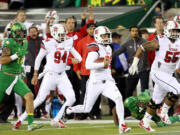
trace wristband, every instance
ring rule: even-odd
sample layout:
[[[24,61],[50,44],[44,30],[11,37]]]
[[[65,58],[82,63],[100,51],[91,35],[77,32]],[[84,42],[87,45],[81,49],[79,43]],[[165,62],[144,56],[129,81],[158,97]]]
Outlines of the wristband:
[[[13,61],[17,59],[18,57],[18,55],[16,54],[14,54],[10,56],[11,60]]]

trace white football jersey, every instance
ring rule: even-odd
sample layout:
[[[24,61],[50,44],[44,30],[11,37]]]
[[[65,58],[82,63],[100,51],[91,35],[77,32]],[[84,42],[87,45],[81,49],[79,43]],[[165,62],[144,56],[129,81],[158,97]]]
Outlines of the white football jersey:
[[[43,41],[44,45],[43,47],[42,45],[42,49],[44,46],[44,48],[46,51],[46,64],[44,70],[46,71],[50,71],[59,73],[65,71],[66,64],[69,53],[69,52],[73,47],[73,40],[72,38],[67,40],[62,43],[60,43],[56,42],[56,40],[52,38],[47,41]]]
[[[110,46],[109,45],[107,46],[103,46],[105,45],[98,44],[94,42],[95,43],[91,43],[88,47],[88,55],[86,61],[86,68],[89,69],[90,69],[90,79],[99,80],[105,80],[112,79],[111,71],[111,67],[110,63],[109,66],[105,68],[104,66],[104,62],[98,63],[94,61],[99,58],[100,58],[104,57],[102,58],[107,58],[111,60],[112,58],[112,50]]]
[[[155,60],[154,61],[152,65],[151,71],[157,72],[155,71],[158,71],[156,70],[161,71],[172,74],[175,71],[177,63],[178,63],[180,55],[180,41],[179,39],[177,40],[173,43],[165,36],[163,35],[159,35],[155,38],[158,40],[159,44],[159,48],[156,52]]]

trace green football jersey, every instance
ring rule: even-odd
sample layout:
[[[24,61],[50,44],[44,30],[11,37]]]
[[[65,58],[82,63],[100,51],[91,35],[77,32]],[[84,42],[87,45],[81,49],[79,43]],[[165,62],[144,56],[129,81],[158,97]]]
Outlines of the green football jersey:
[[[2,66],[2,71],[5,72],[17,74],[20,74],[22,72],[22,68],[21,67],[23,62],[24,56],[20,57],[19,57],[15,60],[7,64],[3,65]],[[16,53],[18,52],[16,51],[26,48],[27,51],[27,47],[25,47],[22,45],[18,43],[12,38],[9,38],[5,40],[3,46],[3,47],[7,47],[10,48],[11,52],[10,56],[11,55],[12,55]]]

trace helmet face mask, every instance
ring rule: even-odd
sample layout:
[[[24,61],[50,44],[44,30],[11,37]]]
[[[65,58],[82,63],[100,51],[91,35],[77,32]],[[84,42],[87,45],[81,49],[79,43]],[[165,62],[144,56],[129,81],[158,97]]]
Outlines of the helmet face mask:
[[[65,27],[61,24],[54,24],[54,25],[50,27],[51,34],[55,40],[59,41],[57,42],[62,42],[66,40],[66,31]]]
[[[58,35],[61,42],[65,41],[66,39],[66,34],[60,34]]]
[[[164,33],[168,38],[173,39],[175,40],[180,38],[180,26],[177,22],[173,21],[168,21],[164,28]]]
[[[11,28],[11,37],[19,41],[22,41],[26,39],[27,33],[25,25],[19,22],[15,23],[14,23]]]
[[[97,27],[94,31],[94,37],[96,42],[103,45],[108,45],[112,43],[112,39],[110,30],[106,27],[104,26],[101,26]]]

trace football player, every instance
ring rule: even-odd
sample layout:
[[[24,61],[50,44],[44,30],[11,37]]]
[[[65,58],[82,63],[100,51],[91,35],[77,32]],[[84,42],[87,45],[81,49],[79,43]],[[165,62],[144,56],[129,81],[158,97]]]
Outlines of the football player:
[[[86,61],[86,69],[90,69],[90,76],[88,81],[87,82],[87,88],[84,100],[84,104],[83,105],[79,105],[72,107],[67,107],[65,112],[68,114],[73,113],[89,113],[91,110],[96,100],[100,94],[101,94],[109,98],[113,101],[115,102],[116,106],[117,113],[119,121],[119,134],[130,131],[131,129],[126,126],[124,120],[124,108],[121,94],[120,93],[111,74],[111,69],[110,65],[112,57],[112,50],[110,46],[112,42],[111,34],[110,30],[107,27],[103,26],[99,26],[94,30],[94,34],[95,42],[91,43],[88,47],[88,55]]]
[[[34,115],[33,117],[34,110],[33,99],[33,95],[31,91],[24,82],[19,76],[20,73],[21,75],[22,70],[22,66],[24,55],[28,54],[27,53],[27,49],[28,43],[26,39],[26,29],[25,25],[19,22],[12,24],[11,31],[10,35],[11,33],[12,38],[7,38],[4,42],[2,52],[2,56],[0,60],[0,64],[2,64],[2,68],[0,74],[0,98],[0,102],[2,101],[5,95],[5,94],[10,95],[12,91],[12,90],[19,95],[25,99],[26,103],[26,108],[28,120],[28,130],[33,130],[42,126],[41,124],[36,124],[32,121],[34,121]]]
[[[43,23],[41,23],[40,28],[41,31],[42,29],[42,35],[44,39],[47,39],[46,33],[47,34],[51,33],[50,32],[50,27],[48,27],[54,25],[52,24],[57,24],[59,19],[59,17],[57,11],[53,10],[50,10],[46,15]]]
[[[131,114],[135,119],[140,120],[143,118],[147,108],[147,105],[151,98],[150,99],[150,94],[149,90],[146,90],[146,91],[140,94],[136,97],[137,96],[132,96],[128,98],[124,101],[124,106],[128,108],[128,109],[131,113]],[[159,117],[156,114],[152,116],[152,120],[155,122],[158,127],[161,127],[168,126],[168,125],[161,121]],[[177,116],[171,116],[170,119],[171,123],[174,123],[178,121],[180,122],[180,115],[175,115]]]
[[[39,53],[35,61],[35,64],[34,75],[32,79],[32,84],[36,86],[38,79],[38,71],[42,60],[46,55],[46,64],[43,73],[39,75],[39,78],[44,77],[42,82],[37,96],[34,102],[34,108],[38,107],[38,106],[44,102],[46,97],[50,94],[50,90],[56,90],[56,86],[57,87],[59,92],[62,93],[66,100],[65,102],[56,116],[51,122],[51,125],[55,126],[59,126],[61,128],[67,128],[62,121],[61,118],[64,112],[65,107],[71,105],[76,101],[74,91],[65,71],[66,66],[67,58],[70,52],[76,58],[72,58],[73,63],[77,63],[81,62],[82,59],[78,52],[74,49],[73,44],[73,38],[66,40],[66,30],[64,26],[60,24],[55,24],[51,27],[50,27],[52,38],[43,42]],[[26,118],[27,114],[26,111],[19,119],[14,126],[15,130],[19,128],[22,122],[25,118]]]
[[[132,74],[139,71],[138,70],[137,66],[140,58],[143,53],[143,52],[148,51],[156,50],[156,56],[151,68],[151,77],[155,84],[153,93],[152,98],[149,103],[148,106],[147,110],[142,120],[140,121],[139,126],[143,128],[147,131],[156,131],[150,127],[150,121],[152,117],[156,112],[156,110],[159,106],[159,105],[163,100],[165,96],[167,96],[161,109],[158,110],[157,114],[161,119],[164,123],[169,125],[172,123],[171,122],[168,116],[168,112],[169,108],[173,105],[173,103],[177,101],[178,97],[177,95],[180,94],[180,85],[175,77],[174,78],[172,74],[175,72],[176,65],[178,62],[180,54],[180,42],[179,38],[180,32],[180,28],[179,24],[175,21],[168,21],[164,27],[164,35],[157,35],[154,41],[143,43],[138,49],[136,53],[134,58],[133,63],[129,69],[129,73]]]

